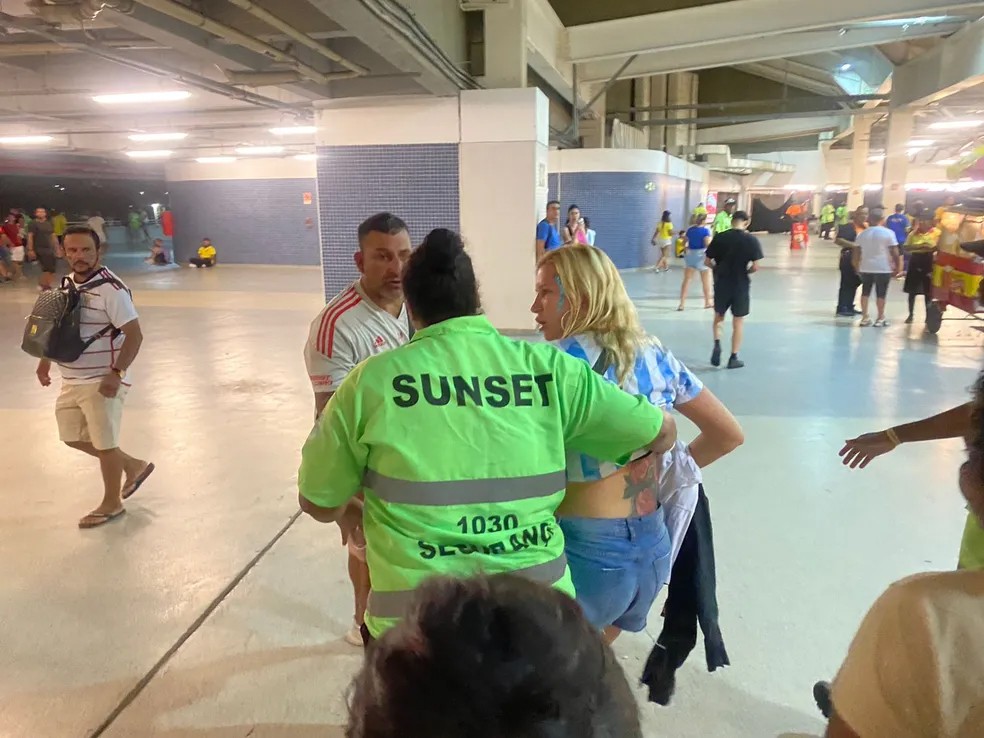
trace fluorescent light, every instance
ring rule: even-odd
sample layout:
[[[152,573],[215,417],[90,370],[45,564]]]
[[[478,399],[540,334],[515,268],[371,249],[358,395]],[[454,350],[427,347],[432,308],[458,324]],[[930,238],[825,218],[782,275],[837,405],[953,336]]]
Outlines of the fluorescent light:
[[[924,148],[932,146],[936,143],[935,140],[914,139],[909,141],[908,146],[910,148]]]
[[[275,135],[283,136],[288,135],[297,135],[312,134],[317,131],[317,127],[312,125],[307,125],[303,126],[277,127],[269,129],[269,132]]]
[[[827,192],[834,192],[843,190],[847,189],[847,185],[828,184],[823,188]]]
[[[937,165],[942,166],[947,166],[945,167],[951,166],[957,163],[957,159],[946,159],[933,162]]]
[[[850,71],[852,69],[852,65],[849,63],[844,63],[839,66],[839,71],[844,72]]]
[[[92,99],[96,102],[103,104],[120,104],[154,102],[163,102],[183,100],[191,96],[190,92],[182,90],[174,90],[172,91],[160,91],[129,93],[107,94],[94,96]]]
[[[869,162],[875,162],[882,161],[886,158],[886,154],[877,154],[869,157]]]
[[[930,129],[943,130],[952,130],[974,128],[981,126],[984,122],[981,120],[953,120],[951,121],[942,121],[933,123],[929,127]]]
[[[876,191],[882,189],[882,184],[866,184],[862,186],[864,191]]]
[[[126,152],[127,156],[137,159],[165,158],[171,156],[173,152],[170,150],[135,150]]]
[[[143,195],[145,194],[144,191],[139,191],[139,195]]]
[[[54,137],[47,135],[23,135],[21,136],[10,136],[0,137],[0,144],[8,144],[12,145],[27,144],[46,143],[52,141]]]
[[[243,146],[235,149],[236,153],[243,155],[273,155],[282,153],[284,150],[284,146]]]
[[[215,163],[230,163],[236,161],[236,157],[228,156],[210,156],[206,157],[202,157],[196,158],[196,162],[204,164]]]
[[[129,135],[128,138],[133,141],[144,142],[182,140],[189,135],[183,132],[164,132],[162,133],[142,133]]]
[[[294,159],[302,161],[315,161],[319,158],[317,154],[311,154],[298,154],[293,157]]]
[[[796,191],[809,191],[816,190],[817,186],[814,184],[788,184],[784,185],[783,189],[787,190]]]

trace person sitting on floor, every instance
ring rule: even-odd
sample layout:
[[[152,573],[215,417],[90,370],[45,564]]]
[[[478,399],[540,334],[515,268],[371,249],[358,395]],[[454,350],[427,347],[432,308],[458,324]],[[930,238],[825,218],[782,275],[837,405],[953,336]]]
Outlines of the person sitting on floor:
[[[189,260],[190,264],[198,268],[205,267],[211,267],[215,265],[216,259],[216,250],[209,238],[204,238],[198,248],[197,257],[194,257]]]
[[[365,663],[352,684],[346,738],[400,738],[416,736],[431,738],[642,738],[637,706],[618,660],[572,598],[559,591],[511,574],[464,579],[433,577],[418,588],[405,619],[368,646]]]
[[[169,264],[168,256],[164,248],[162,239],[154,239],[151,249],[150,255],[146,260],[147,263],[157,266],[165,266]]]

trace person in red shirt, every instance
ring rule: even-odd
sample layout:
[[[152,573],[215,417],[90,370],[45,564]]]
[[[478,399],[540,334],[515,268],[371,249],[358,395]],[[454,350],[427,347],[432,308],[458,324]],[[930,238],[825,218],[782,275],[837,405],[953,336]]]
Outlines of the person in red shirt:
[[[173,238],[173,214],[168,208],[164,208],[161,213],[159,219],[163,235],[168,238]]]
[[[13,279],[19,279],[21,275],[21,263],[23,259],[23,251],[19,228],[16,217],[13,213],[8,213],[0,231],[0,278],[6,281]],[[15,259],[19,254],[20,260]]]

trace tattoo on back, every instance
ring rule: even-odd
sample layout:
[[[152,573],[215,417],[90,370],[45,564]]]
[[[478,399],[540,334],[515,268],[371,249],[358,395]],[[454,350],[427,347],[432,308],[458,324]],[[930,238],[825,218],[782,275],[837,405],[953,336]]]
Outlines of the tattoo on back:
[[[634,516],[644,516],[654,512],[658,505],[657,496],[657,487],[659,478],[661,455],[651,453],[645,457],[629,465],[624,480],[625,488],[623,496],[624,499],[632,500]]]

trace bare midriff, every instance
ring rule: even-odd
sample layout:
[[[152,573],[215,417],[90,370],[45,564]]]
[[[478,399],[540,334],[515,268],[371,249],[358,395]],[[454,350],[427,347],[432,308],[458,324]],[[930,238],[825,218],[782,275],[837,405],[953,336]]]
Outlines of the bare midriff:
[[[564,501],[557,510],[556,517],[578,517],[608,519],[617,519],[647,515],[657,509],[656,482],[658,476],[649,465],[658,462],[658,456],[634,462],[603,479],[589,482],[568,482]]]

